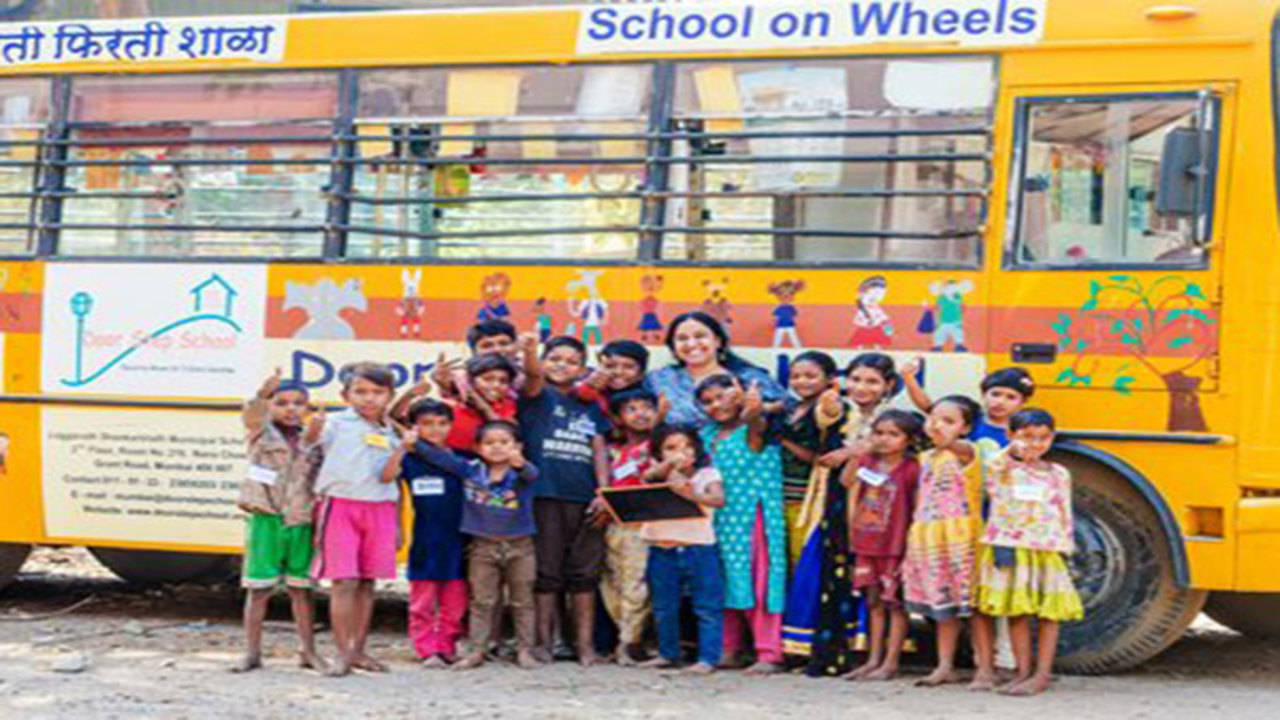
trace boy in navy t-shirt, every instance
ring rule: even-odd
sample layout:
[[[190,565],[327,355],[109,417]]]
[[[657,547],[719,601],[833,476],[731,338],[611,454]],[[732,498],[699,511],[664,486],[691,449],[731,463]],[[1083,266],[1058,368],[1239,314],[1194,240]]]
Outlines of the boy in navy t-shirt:
[[[414,510],[412,543],[409,551],[408,578],[410,582],[409,633],[414,648],[426,667],[444,667],[456,659],[456,643],[462,632],[462,622],[467,610],[468,593],[464,565],[464,537],[461,531],[464,478],[453,463],[431,462],[433,451],[448,453],[446,441],[451,431],[453,413],[448,405],[434,399],[420,399],[410,405],[406,417],[411,428],[405,432],[402,445],[388,461],[384,476],[403,481],[412,501]]]
[[[531,335],[521,337],[527,379],[518,404],[518,416],[527,457],[541,472],[534,486],[534,514],[536,522],[537,581],[536,585],[537,637],[536,655],[540,661],[549,661],[559,597],[564,592],[571,597],[575,644],[580,663],[587,665],[600,661],[592,645],[596,588],[599,584],[604,555],[603,516],[595,490],[608,484],[611,469],[604,441],[611,424],[597,404],[574,397],[573,387],[585,371],[586,349],[579,340],[565,336],[553,338],[544,346],[540,363],[535,356],[537,338]]]

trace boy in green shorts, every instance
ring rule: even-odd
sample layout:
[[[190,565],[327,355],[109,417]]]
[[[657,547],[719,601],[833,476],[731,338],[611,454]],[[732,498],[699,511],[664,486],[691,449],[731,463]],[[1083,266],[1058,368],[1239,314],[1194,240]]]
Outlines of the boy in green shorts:
[[[263,384],[255,396],[246,402],[242,415],[247,437],[248,470],[240,491],[238,507],[248,513],[241,585],[248,590],[244,612],[246,652],[232,672],[247,672],[261,667],[261,642],[263,625],[270,597],[282,581],[288,590],[300,643],[299,665],[324,671],[328,664],[315,652],[310,572],[313,550],[312,518],[314,469],[318,465],[320,451],[304,452],[300,441],[309,400],[307,389],[299,383],[282,382],[279,368]]]

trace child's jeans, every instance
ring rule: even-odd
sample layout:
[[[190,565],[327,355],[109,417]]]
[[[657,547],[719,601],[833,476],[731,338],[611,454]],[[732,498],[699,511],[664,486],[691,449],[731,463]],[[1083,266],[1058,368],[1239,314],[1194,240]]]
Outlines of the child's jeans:
[[[518,650],[530,650],[535,642],[534,586],[536,578],[536,563],[533,537],[499,538],[477,536],[472,538],[469,548],[468,573],[471,595],[469,621],[472,652],[483,652],[490,640],[496,615],[495,608],[500,606],[505,590],[515,629]]]
[[[467,610],[467,583],[463,580],[410,580],[409,619],[409,637],[418,656],[425,659],[437,654],[450,658],[455,656],[457,638],[461,637],[462,623]]]
[[[691,597],[698,628],[698,661],[717,667],[722,657],[724,593],[724,582],[718,549],[716,545],[690,545],[666,548],[655,546],[650,548],[647,570],[654,617],[658,635],[660,656],[671,661],[680,661],[680,601],[685,594]]]

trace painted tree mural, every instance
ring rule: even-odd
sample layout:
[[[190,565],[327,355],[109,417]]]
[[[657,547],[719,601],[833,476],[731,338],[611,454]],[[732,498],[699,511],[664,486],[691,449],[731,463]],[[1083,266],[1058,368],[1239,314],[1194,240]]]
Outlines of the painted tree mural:
[[[1209,300],[1198,285],[1179,276],[1164,276],[1144,284],[1140,278],[1128,275],[1112,275],[1103,280],[1090,281],[1088,297],[1073,316],[1062,312],[1052,326],[1058,337],[1059,351],[1066,356],[1074,355],[1074,360],[1057,376],[1057,382],[1089,387],[1106,384],[1119,393],[1129,395],[1138,373],[1147,372],[1162,381],[1169,394],[1168,431],[1207,431],[1207,426],[1201,410],[1198,393],[1203,378],[1189,373],[1217,352],[1215,322]]]

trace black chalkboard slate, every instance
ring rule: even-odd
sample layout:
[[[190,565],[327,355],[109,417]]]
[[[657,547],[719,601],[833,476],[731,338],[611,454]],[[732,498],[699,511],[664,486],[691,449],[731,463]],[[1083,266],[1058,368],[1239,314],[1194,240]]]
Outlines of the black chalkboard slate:
[[[702,506],[673,492],[667,484],[654,484],[650,485],[602,489],[598,492],[615,521],[626,524],[668,520],[692,519],[705,517],[705,511]]]

